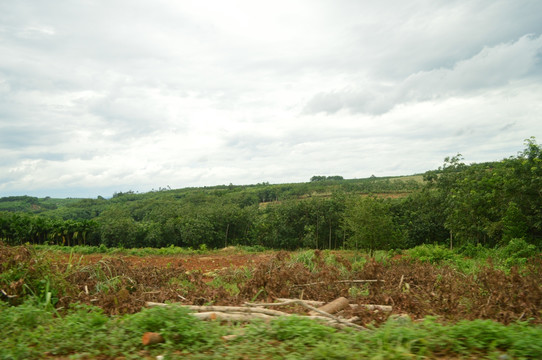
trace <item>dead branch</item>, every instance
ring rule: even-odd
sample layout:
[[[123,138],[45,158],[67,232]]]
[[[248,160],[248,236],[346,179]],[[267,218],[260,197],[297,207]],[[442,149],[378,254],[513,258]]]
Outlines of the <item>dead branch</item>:
[[[194,311],[203,312],[211,312],[234,313],[254,313],[263,314],[271,316],[285,316],[290,314],[283,312],[275,310],[253,307],[224,306],[203,306],[189,305],[175,304],[175,306],[180,306]],[[148,307],[163,306],[169,306],[169,304],[150,302],[146,302],[145,305]]]
[[[169,304],[163,303],[152,302],[148,301],[150,302],[145,302],[145,306],[148,307],[165,307],[169,306]]]
[[[191,315],[198,318],[202,320],[217,320],[228,321],[249,322],[255,319],[261,319],[268,320],[274,317],[272,316],[259,313],[236,313],[214,312],[201,312],[199,313],[191,313]]]
[[[6,297],[10,299],[12,298],[16,298],[18,296],[16,295],[10,295],[6,293],[3,289],[0,289],[0,292]]]
[[[300,284],[292,285],[292,287],[304,287],[309,286],[322,284],[337,283],[368,283],[381,282],[385,282],[385,280],[375,279],[371,279],[367,280],[341,280],[330,282],[323,281],[315,282],[304,284]]]
[[[271,316],[281,316],[290,315],[287,313],[275,310],[253,307],[254,308],[231,306],[202,306],[188,305],[186,307],[192,310],[199,311],[216,311],[228,313],[256,313],[263,314]]]
[[[324,301],[308,300],[302,300],[303,301],[307,304],[316,307],[324,305],[325,303]],[[287,302],[293,300],[301,300],[301,299],[282,298],[278,298],[275,300],[282,302]]]
[[[367,309],[368,310],[373,310],[371,311],[377,310],[385,312],[392,312],[393,309],[392,306],[387,305],[383,305],[363,304],[359,304],[361,305],[355,304],[350,304],[350,307],[354,309],[359,307],[363,307]]]
[[[283,306],[297,304],[299,305],[301,301],[302,302],[306,304],[304,300],[298,299],[289,299],[287,300],[282,302],[276,303],[253,303],[245,302],[244,305],[252,308],[257,307],[264,307]]]

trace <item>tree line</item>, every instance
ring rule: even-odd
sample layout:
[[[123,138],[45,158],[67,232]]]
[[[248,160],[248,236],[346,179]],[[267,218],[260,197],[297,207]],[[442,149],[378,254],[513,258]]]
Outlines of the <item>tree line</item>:
[[[500,161],[466,165],[461,155],[446,158],[442,167],[423,174],[423,184],[413,181],[397,181],[372,177],[363,181],[344,180],[337,177],[313,177],[310,183],[273,185],[267,183],[250,186],[221,186],[194,189],[168,190],[139,194],[133,192],[117,193],[111,198],[84,199],[39,213],[2,211],[0,215],[0,239],[9,244],[22,243],[76,245],[101,245],[121,247],[162,247],[169,246],[218,248],[233,245],[258,245],[271,248],[289,249],[304,248],[333,249],[341,248],[378,249],[407,248],[426,243],[441,243],[452,247],[472,245],[496,246],[505,245],[513,239],[522,239],[541,248],[542,239],[542,150],[532,137],[526,141],[524,150],[519,154]],[[408,192],[408,196],[393,198],[374,195],[381,192],[390,193]]]

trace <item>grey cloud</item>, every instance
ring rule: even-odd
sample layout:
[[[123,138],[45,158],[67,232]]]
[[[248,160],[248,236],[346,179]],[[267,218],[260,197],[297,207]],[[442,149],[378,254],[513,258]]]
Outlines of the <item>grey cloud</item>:
[[[395,81],[403,79],[413,73],[435,69],[452,67],[455,63],[473,57],[484,47],[494,47],[504,42],[512,42],[527,34],[542,35],[542,23],[539,15],[542,11],[542,3],[526,0],[514,2],[486,0],[488,1],[450,1],[438,3],[433,1],[401,2],[382,1],[379,6],[367,6],[365,2],[359,2],[355,13],[365,14],[365,18],[352,24],[346,38],[351,40],[351,49],[344,58],[343,66],[352,69],[364,67],[371,76]],[[370,21],[371,17],[378,20]]]
[[[516,124],[516,122],[511,122],[509,123],[508,123],[503,126],[498,130],[502,131],[507,131],[513,128]]]
[[[114,128],[116,132],[124,134],[146,134],[157,126],[160,122],[160,113],[154,113],[145,108],[145,104],[141,98],[131,98],[121,97],[119,98],[105,98],[97,102],[93,105],[89,107],[89,111],[93,114],[107,121],[109,129]]]
[[[363,89],[357,90],[348,89],[344,90],[318,93],[310,99],[304,109],[304,113],[311,114],[321,112],[333,114],[341,110],[347,110],[353,113],[362,113],[376,115],[384,114],[400,104],[416,101],[423,101],[454,96],[461,96],[478,91],[506,86],[511,82],[524,79],[537,83],[542,83],[540,53],[542,49],[542,36],[525,35],[513,42],[500,44],[493,47],[486,47],[471,58],[457,62],[453,67],[418,72],[409,76],[394,86],[384,87],[368,83],[363,85]],[[365,89],[371,87],[369,91]]]
[[[348,110],[355,113],[366,113],[376,115],[384,114],[393,108],[394,104],[394,99],[393,89],[386,90],[380,90],[380,92],[362,89],[364,90],[347,90],[343,91],[323,92],[316,94],[307,104],[303,110],[303,114],[313,114],[322,112],[328,114],[334,114],[342,110]]]
[[[23,122],[22,126],[20,122],[2,125],[0,122],[0,148],[14,150],[20,150],[31,147],[42,146],[46,146],[57,142],[62,139],[63,134],[60,129],[50,127],[46,124],[41,124]]]

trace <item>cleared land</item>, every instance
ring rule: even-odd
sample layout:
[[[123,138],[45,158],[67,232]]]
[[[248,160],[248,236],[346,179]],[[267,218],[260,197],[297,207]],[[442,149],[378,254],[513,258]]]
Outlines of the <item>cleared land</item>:
[[[37,278],[42,278],[46,266],[51,273],[48,277],[57,307],[67,308],[74,302],[96,305],[109,314],[137,313],[148,302],[178,302],[186,304],[241,305],[246,302],[262,301],[270,302],[280,298],[299,298],[328,302],[340,297],[347,297],[351,303],[387,305],[394,309],[391,313],[361,309],[341,315],[346,317],[358,316],[360,325],[383,322],[391,315],[407,315],[413,319],[420,319],[428,315],[437,316],[446,322],[464,319],[491,319],[507,324],[514,321],[530,319],[535,323],[541,323],[542,289],[539,282],[542,275],[542,259],[532,258],[526,266],[505,271],[494,267],[489,262],[475,273],[467,274],[446,265],[437,266],[402,255],[380,261],[350,252],[331,252],[325,251],[244,253],[233,249],[202,255],[148,256],[143,257],[96,254],[87,255],[65,254],[54,252],[36,252],[25,247],[1,247],[0,256],[4,269],[13,266],[25,269],[25,276],[18,278],[3,289],[14,303],[32,288]],[[353,282],[367,279],[369,282]]]

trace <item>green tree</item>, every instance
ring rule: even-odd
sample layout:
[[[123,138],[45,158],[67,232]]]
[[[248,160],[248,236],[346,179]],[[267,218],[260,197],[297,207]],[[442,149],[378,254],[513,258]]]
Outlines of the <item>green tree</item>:
[[[348,247],[358,249],[365,249],[371,251],[378,249],[389,249],[402,246],[402,234],[394,224],[389,202],[382,199],[371,197],[356,197],[350,199],[347,203],[344,215],[343,222],[345,228],[350,234],[347,243]]]
[[[440,196],[439,192],[433,189],[426,188],[421,191],[412,194],[403,200],[392,204],[391,209],[398,225],[404,230],[406,237],[406,247],[414,247],[426,243],[448,243],[449,232],[444,225],[446,218],[444,208],[444,199]]]
[[[103,212],[98,219],[98,222],[100,226],[101,242],[108,247],[128,247],[126,248],[141,246],[143,245],[138,241],[139,229],[138,223],[131,217],[127,209],[117,206],[115,206]]]
[[[504,215],[502,219],[503,233],[502,242],[505,246],[511,239],[518,239],[520,238],[525,239],[528,231],[528,226],[525,217],[515,202],[511,201],[508,206]]]
[[[526,149],[515,157],[511,157],[501,161],[468,165],[462,164],[460,156],[445,159],[445,165],[437,171],[429,172],[425,175],[429,187],[435,189],[442,201],[445,218],[445,226],[453,237],[455,243],[460,244],[478,243],[491,246],[509,241],[512,236],[520,235],[530,242],[538,245],[542,245],[542,152],[535,139],[526,139]]]

